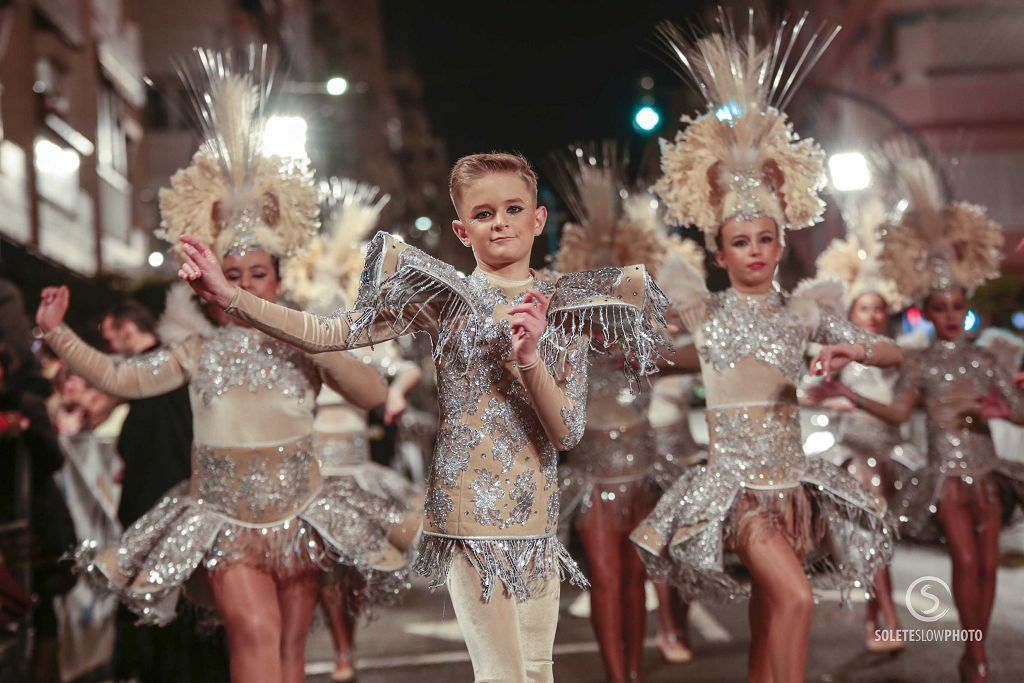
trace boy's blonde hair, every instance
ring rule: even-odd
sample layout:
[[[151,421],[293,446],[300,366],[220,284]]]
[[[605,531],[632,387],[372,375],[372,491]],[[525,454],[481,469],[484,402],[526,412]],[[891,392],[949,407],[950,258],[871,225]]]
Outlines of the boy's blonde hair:
[[[517,175],[525,182],[536,201],[538,184],[537,175],[527,160],[521,154],[515,153],[492,152],[465,156],[457,160],[452,169],[449,178],[449,190],[451,198],[457,209],[461,191],[472,182],[486,175],[497,173],[512,173]]]

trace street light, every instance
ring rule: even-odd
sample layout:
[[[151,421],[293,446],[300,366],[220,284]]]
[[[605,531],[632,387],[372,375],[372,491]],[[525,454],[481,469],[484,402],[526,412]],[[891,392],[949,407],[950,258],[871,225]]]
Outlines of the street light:
[[[263,133],[261,151],[268,156],[274,155],[283,157],[306,158],[306,142],[308,126],[307,122],[301,116],[292,116],[280,115],[271,117],[267,120]]]
[[[840,192],[849,192],[863,190],[869,186],[871,181],[871,176],[865,156],[859,152],[844,152],[831,155],[828,160],[828,165],[833,187]]]
[[[339,96],[347,92],[349,86],[348,82],[344,77],[336,76],[329,79],[326,83],[326,89],[328,94],[332,96]]]
[[[656,109],[649,105],[644,105],[637,110],[634,116],[634,123],[637,128],[644,132],[651,132],[660,124],[660,115]]]

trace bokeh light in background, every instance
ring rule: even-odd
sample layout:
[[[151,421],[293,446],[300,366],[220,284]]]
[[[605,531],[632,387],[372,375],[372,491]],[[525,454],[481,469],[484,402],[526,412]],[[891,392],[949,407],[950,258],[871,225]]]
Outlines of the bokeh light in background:
[[[420,216],[415,220],[414,225],[417,230],[422,231],[426,231],[430,230],[433,225],[433,221],[429,217],[425,216]]]
[[[303,158],[307,156],[306,148],[308,124],[302,117],[291,115],[281,115],[268,118],[263,135],[262,150],[264,154],[295,158]]]
[[[844,152],[831,155],[828,160],[829,173],[833,187],[840,192],[850,192],[863,190],[869,186],[871,181],[871,176],[865,157],[859,152]]]
[[[653,107],[649,105],[644,105],[637,110],[634,116],[634,125],[640,130],[644,132],[650,132],[657,128],[660,123],[661,117],[657,110]]]
[[[347,92],[349,86],[348,82],[344,77],[336,76],[329,79],[326,84],[327,93],[332,96],[339,96]]]
[[[149,265],[154,268],[158,268],[164,264],[165,258],[161,252],[155,251],[150,253],[147,260]]]

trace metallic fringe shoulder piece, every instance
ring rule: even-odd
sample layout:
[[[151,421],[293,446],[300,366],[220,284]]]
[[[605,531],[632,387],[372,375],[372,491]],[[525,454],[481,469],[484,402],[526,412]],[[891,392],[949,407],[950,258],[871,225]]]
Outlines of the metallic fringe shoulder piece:
[[[653,189],[668,206],[668,218],[677,224],[694,224],[704,232],[708,249],[714,249],[715,237],[722,222],[734,215],[764,215],[772,218],[784,229],[800,229],[818,223],[825,207],[818,194],[824,183],[824,154],[811,139],[799,140],[783,110],[839,30],[819,28],[799,47],[809,17],[806,12],[795,22],[781,21],[766,45],[759,44],[754,10],[749,10],[745,28],[736,26],[731,16],[719,7],[717,32],[700,39],[688,37],[675,25],[663,24],[660,35],[679,73],[696,88],[708,107],[699,118],[683,117],[686,128],[678,133],[673,142],[662,140],[662,176]]]
[[[482,586],[482,600],[488,603],[499,585],[518,601],[525,601],[536,595],[548,581],[567,577],[572,584],[583,589],[589,588],[589,583],[566,549],[555,536],[535,538],[469,539],[443,537],[428,534],[423,536],[414,568],[417,573],[430,579],[430,588],[438,588],[445,585],[452,564],[461,553],[479,574]]]
[[[466,325],[466,317],[474,312],[473,299],[461,274],[452,266],[396,239],[385,232],[378,232],[368,245],[356,303],[356,319],[352,324],[353,339],[369,333],[373,323],[384,316],[393,321],[392,327],[399,335],[416,330],[425,330],[431,334],[435,362],[450,348],[473,344],[472,335],[461,334]],[[434,317],[429,330],[424,327],[427,314]]]
[[[584,336],[588,336],[590,350],[605,353],[614,347],[622,352],[627,360],[623,370],[637,384],[640,377],[657,372],[656,362],[660,355],[659,349],[669,343],[663,332],[667,324],[664,316],[669,301],[641,264],[622,268],[606,268],[564,275],[556,282],[548,313],[548,324],[539,345],[548,368],[555,368],[570,345]]]

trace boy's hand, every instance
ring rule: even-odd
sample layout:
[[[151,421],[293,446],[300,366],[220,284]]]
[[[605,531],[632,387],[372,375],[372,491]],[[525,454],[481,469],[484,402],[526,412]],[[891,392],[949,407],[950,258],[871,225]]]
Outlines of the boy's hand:
[[[36,313],[36,325],[45,333],[50,331],[60,325],[63,321],[69,306],[70,294],[68,287],[64,286],[57,287],[46,287],[41,291],[40,303]]]
[[[224,275],[220,264],[209,248],[199,240],[190,236],[182,236],[184,260],[178,272],[179,278],[187,282],[202,299],[223,308],[228,307],[238,289],[229,283]]]
[[[510,308],[509,313],[512,317],[511,328],[513,347],[516,363],[520,366],[530,366],[539,360],[537,352],[537,346],[540,338],[546,328],[546,315],[549,304],[549,299],[536,290],[531,290],[525,296],[522,303]]]

